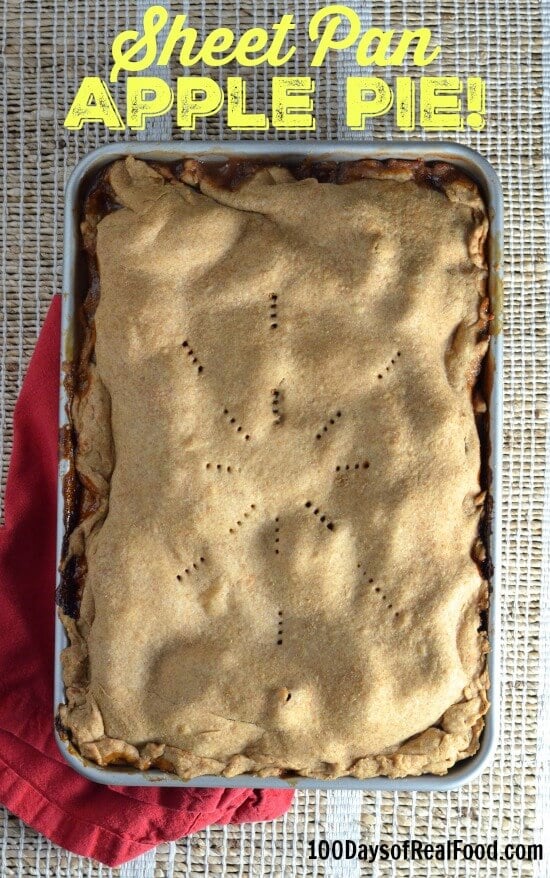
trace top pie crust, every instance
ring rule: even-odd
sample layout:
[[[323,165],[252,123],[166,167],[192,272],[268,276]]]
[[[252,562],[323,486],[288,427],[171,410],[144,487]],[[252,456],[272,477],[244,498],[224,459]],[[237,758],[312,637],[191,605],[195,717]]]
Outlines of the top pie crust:
[[[72,643],[62,654],[68,703],[60,707],[60,720],[81,755],[98,763],[123,762],[172,770],[185,779],[204,774],[301,775],[319,777],[438,774],[476,751],[487,707],[486,636],[479,618],[488,601],[478,526],[485,507],[480,485],[480,445],[474,409],[481,407],[474,385],[488,344],[485,244],[488,225],[483,201],[473,183],[441,166],[439,178],[418,162],[354,162],[336,182],[319,182],[314,171],[242,165],[231,179],[191,160],[178,171],[129,158],[111,165],[107,177],[114,208],[99,220],[89,205],[83,225],[84,243],[97,265],[100,298],[88,297],[88,320],[70,415],[77,441],[73,461],[83,500],[67,539],[64,569],[80,582],[79,611],[61,613]]]

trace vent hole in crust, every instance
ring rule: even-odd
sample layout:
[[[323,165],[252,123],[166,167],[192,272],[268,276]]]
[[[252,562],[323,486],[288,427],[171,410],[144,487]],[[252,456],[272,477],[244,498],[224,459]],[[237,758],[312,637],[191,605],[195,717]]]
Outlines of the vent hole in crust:
[[[209,461],[205,463],[205,469],[214,471],[218,473],[223,472],[228,473],[232,473],[232,469],[231,465],[224,464],[220,463],[214,463]]]
[[[198,570],[200,565],[206,563],[206,558],[202,554],[197,561],[192,561],[189,567],[185,568],[184,572],[186,576],[190,576],[194,571]],[[183,578],[181,573],[177,573],[176,579],[181,582]]]
[[[279,609],[278,614],[277,639],[277,645],[282,645],[283,639],[283,611]]]
[[[198,374],[203,373],[203,366],[195,354],[188,341],[184,340],[182,343],[182,346],[190,359],[191,365],[195,366]]]
[[[224,406],[223,413],[228,423],[231,428],[235,429],[236,433],[241,434],[243,433],[243,425],[239,424],[236,417],[231,413],[227,407]],[[246,433],[243,438],[248,441],[250,438],[250,434]]]
[[[273,535],[274,545],[274,553],[279,556],[280,553],[279,545],[280,543],[280,532],[279,517],[275,517],[274,522],[274,531]],[[279,611],[279,616],[282,617],[282,610]]]
[[[367,469],[371,466],[369,460],[365,460],[361,462],[348,463],[344,464],[337,464],[335,467],[335,472],[348,472],[353,470],[357,471],[361,469]]]
[[[362,570],[362,575],[363,577],[367,577],[368,573],[368,569],[364,569],[364,565],[360,562],[358,563],[357,564],[357,568]],[[374,579],[373,577],[369,577],[367,581],[369,585],[373,585],[374,583]]]
[[[188,576],[194,572],[199,570],[199,566],[206,563],[206,560],[204,556],[200,556],[197,561],[193,561],[189,566],[184,569],[184,574]],[[181,574],[177,574],[176,578],[178,582],[182,582],[183,578]]]
[[[278,425],[282,423],[283,419],[282,405],[283,401],[283,393],[278,389],[273,389],[271,392],[271,409],[273,416],[273,421],[274,425]]]
[[[318,431],[315,436],[316,440],[323,438],[323,434],[327,434],[331,428],[335,426],[337,422],[342,416],[342,412],[339,410],[330,416],[324,424],[319,427]]]
[[[319,516],[318,521],[325,526],[328,530],[333,531],[334,529],[334,523],[327,517],[326,512],[320,515],[321,511],[320,507],[311,508],[313,505],[312,501],[309,500],[304,503],[304,508],[311,510],[314,516]]]
[[[244,523],[242,519],[249,519],[250,514],[247,510],[242,512],[242,518],[235,521],[234,525],[228,529],[229,534],[235,534],[236,532],[235,528],[239,528],[243,526]],[[250,509],[255,510],[257,505],[254,504],[250,504]]]
[[[384,371],[388,374],[391,370],[392,366],[394,366],[396,362],[396,358],[401,357],[401,352],[397,351],[384,367]],[[378,380],[382,380],[384,376],[383,372],[377,374]]]
[[[369,577],[367,581],[374,593],[378,594],[381,600],[385,604],[387,611],[392,611],[394,606],[392,601],[388,597],[382,590],[380,586],[374,585],[375,581],[373,577]],[[357,563],[357,568],[362,570],[362,576],[366,577],[368,571],[364,569],[364,565],[361,562]],[[394,619],[398,619],[401,611],[397,610],[391,614]]]
[[[278,328],[278,298],[277,294],[272,294],[270,298],[269,315],[270,323],[270,327],[272,330]]]

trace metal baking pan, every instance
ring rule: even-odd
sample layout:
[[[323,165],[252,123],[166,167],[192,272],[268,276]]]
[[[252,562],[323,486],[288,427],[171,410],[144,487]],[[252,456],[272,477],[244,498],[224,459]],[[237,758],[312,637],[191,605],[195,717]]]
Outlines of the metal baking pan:
[[[465,171],[478,185],[485,199],[490,221],[489,250],[489,287],[494,310],[500,309],[502,280],[501,257],[503,226],[503,203],[500,182],[493,168],[482,156],[467,147],[451,142],[292,142],[174,142],[166,143],[113,143],[93,151],[78,164],[69,181],[65,195],[62,335],[61,364],[73,358],[75,302],[79,264],[79,221],[83,183],[112,161],[130,154],[145,160],[173,161],[186,157],[195,157],[205,161],[241,157],[291,163],[310,156],[318,160],[349,161],[361,159],[417,159],[448,162]],[[82,759],[56,731],[57,742],[63,756],[76,771],[95,782],[127,786],[295,788],[407,791],[445,791],[471,781],[489,765],[497,743],[500,700],[500,613],[502,422],[503,389],[502,334],[498,332],[491,337],[490,353],[494,372],[490,408],[490,465],[492,473],[493,514],[489,548],[494,566],[487,626],[491,650],[488,657],[491,704],[477,754],[457,764],[445,776],[427,775],[397,779],[381,777],[363,780],[347,778],[333,780],[261,778],[251,775],[228,778],[220,776],[203,776],[186,781],[154,769],[146,772],[120,767],[105,769]],[[54,716],[64,699],[60,654],[67,644],[66,632],[56,612]],[[67,461],[62,459],[59,468],[57,540],[57,559],[61,558],[64,529],[63,479],[67,469]],[[67,423],[66,405],[67,399],[61,369],[60,425],[62,429]]]

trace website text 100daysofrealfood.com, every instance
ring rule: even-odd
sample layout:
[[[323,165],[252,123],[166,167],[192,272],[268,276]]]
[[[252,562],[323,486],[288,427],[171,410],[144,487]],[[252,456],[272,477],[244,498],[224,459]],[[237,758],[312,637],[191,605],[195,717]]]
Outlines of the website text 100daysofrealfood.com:
[[[497,840],[486,842],[466,842],[461,839],[449,839],[436,843],[429,843],[416,839],[409,839],[402,842],[370,844],[358,842],[351,839],[315,839],[308,842],[308,859],[313,860],[361,860],[372,864],[377,861],[458,861],[541,861],[543,857],[543,844],[508,843],[503,844]]]

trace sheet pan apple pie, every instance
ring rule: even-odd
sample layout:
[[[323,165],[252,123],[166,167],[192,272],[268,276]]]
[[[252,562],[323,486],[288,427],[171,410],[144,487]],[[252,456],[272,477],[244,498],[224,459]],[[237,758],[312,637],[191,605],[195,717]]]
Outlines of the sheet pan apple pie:
[[[490,321],[485,248],[489,221],[475,184],[449,165],[402,161],[280,166],[236,160],[221,167],[192,160],[154,165],[130,157],[113,163],[93,182],[85,200],[81,233],[89,271],[82,303],[79,357],[67,378],[71,396],[72,466],[67,482],[67,530],[59,602],[71,644],[62,654],[67,703],[60,706],[58,723],[82,757],[97,763],[161,768],[187,779],[203,774],[330,778],[440,774],[476,751],[487,707],[486,624],[488,561],[483,532],[488,517],[482,382]]]

